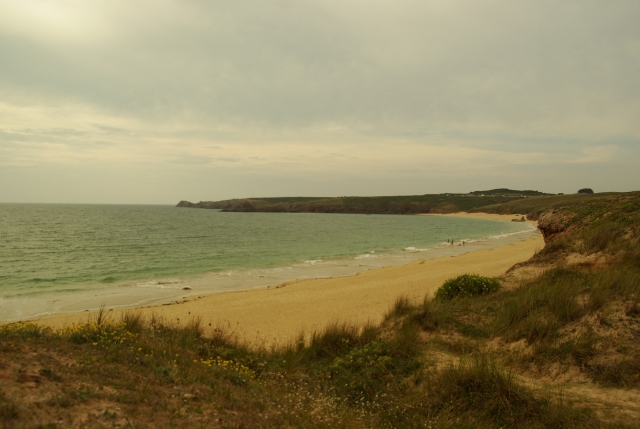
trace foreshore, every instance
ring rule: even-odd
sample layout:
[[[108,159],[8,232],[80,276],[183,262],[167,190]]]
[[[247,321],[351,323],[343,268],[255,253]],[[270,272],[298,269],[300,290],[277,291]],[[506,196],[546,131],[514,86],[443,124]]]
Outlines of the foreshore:
[[[465,273],[475,273],[486,276],[499,276],[516,263],[523,262],[544,246],[542,235],[536,235],[493,248],[476,250],[469,246],[469,253],[433,258],[417,259],[406,265],[387,267],[358,273],[350,276],[320,279],[295,280],[280,285],[267,288],[213,294],[187,298],[176,303],[152,306],[113,309],[107,313],[111,319],[119,319],[124,312],[134,310],[146,317],[154,315],[168,322],[184,324],[197,317],[207,326],[223,326],[238,335],[239,339],[254,346],[283,344],[295,339],[302,331],[307,333],[320,329],[333,322],[344,322],[358,324],[381,321],[398,297],[405,296],[416,303],[432,293],[447,279]],[[56,327],[85,322],[93,315],[90,311],[81,313],[54,315],[33,319],[33,322]],[[489,219],[510,221],[514,216],[458,213],[449,216],[481,217]]]

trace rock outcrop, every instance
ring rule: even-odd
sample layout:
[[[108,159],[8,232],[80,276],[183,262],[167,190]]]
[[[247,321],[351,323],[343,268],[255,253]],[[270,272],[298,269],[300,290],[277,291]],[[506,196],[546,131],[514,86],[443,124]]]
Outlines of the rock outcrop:
[[[553,238],[561,234],[566,233],[574,216],[566,213],[556,213],[553,211],[549,211],[540,215],[538,219],[538,227],[542,233],[546,244]]]

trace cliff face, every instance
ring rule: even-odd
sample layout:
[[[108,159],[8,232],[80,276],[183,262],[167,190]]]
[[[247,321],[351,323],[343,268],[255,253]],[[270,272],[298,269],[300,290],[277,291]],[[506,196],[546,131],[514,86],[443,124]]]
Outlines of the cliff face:
[[[188,201],[183,200],[178,203],[175,207],[198,208],[217,209],[222,208],[215,202],[206,201],[202,201],[197,203],[192,203]]]
[[[540,215],[538,219],[538,227],[542,233],[546,244],[553,238],[567,231],[570,224],[574,217],[572,214],[557,213],[553,211],[549,211]]]

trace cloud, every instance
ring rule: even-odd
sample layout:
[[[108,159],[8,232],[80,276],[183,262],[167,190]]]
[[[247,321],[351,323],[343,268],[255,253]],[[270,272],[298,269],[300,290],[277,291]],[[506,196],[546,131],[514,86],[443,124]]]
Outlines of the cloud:
[[[467,1],[249,0],[245,2],[152,0],[98,2],[25,0],[0,4],[0,135],[1,165],[84,165],[116,171],[125,168],[226,168],[239,174],[297,178],[308,173],[310,181],[326,181],[326,173],[345,180],[388,180],[395,175],[448,180],[453,168],[480,177],[515,174],[509,166],[590,165],[618,165],[621,172],[612,188],[625,189],[637,178],[625,160],[637,159],[640,136],[640,35],[638,2],[611,3],[595,0],[554,2]],[[193,186],[182,175],[175,186]],[[370,192],[377,194],[379,184],[371,184]],[[394,193],[403,193],[404,181]],[[447,191],[445,184],[433,191]],[[539,179],[532,171],[529,181]]]

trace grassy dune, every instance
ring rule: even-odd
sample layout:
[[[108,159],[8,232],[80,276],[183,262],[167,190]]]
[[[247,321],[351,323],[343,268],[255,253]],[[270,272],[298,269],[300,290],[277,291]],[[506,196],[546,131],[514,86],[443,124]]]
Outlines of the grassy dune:
[[[132,311],[119,320],[110,320],[104,311],[86,324],[58,330],[26,323],[0,326],[0,423],[5,428],[65,427],[376,428],[639,428],[640,401],[640,192],[558,202],[552,197],[534,199],[549,201],[550,207],[530,206],[545,228],[546,247],[527,262],[514,267],[499,280],[500,287],[468,287],[469,277],[459,286],[417,305],[400,296],[381,325],[362,326],[334,325],[281,349],[258,350],[245,347],[229,330],[193,321],[186,325],[144,318]],[[520,205],[515,212],[528,213]]]

